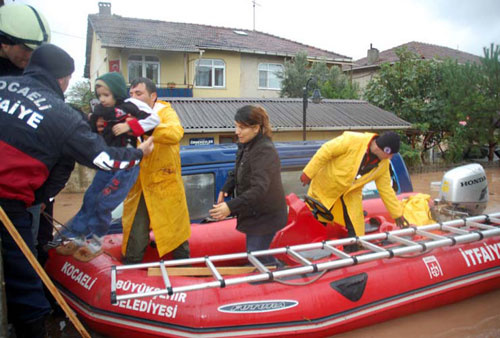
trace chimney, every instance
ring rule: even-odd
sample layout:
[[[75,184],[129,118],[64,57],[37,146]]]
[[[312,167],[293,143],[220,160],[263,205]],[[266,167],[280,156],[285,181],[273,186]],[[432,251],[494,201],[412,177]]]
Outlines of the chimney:
[[[99,14],[102,15],[111,15],[111,3],[109,2],[98,2],[99,10]]]
[[[379,53],[378,49],[372,47],[372,44],[370,44],[370,48],[367,52],[368,65],[369,64],[373,64],[379,60]]]

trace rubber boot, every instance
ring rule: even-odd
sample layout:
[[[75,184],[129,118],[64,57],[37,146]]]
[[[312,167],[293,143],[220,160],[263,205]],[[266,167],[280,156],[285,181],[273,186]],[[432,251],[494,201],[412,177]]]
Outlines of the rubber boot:
[[[349,245],[345,245],[344,248],[344,252],[347,253],[352,253],[356,252],[360,250],[359,246],[356,244],[353,244]]]
[[[17,322],[13,324],[15,329],[16,335],[17,338],[47,338],[46,322],[45,324],[46,317],[41,317],[43,318],[36,319],[29,322]]]

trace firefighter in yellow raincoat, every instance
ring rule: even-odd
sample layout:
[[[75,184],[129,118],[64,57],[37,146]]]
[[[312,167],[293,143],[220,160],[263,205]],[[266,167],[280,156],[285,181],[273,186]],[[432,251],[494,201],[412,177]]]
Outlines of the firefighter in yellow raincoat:
[[[344,132],[342,135],[327,142],[319,149],[304,169],[300,178],[303,184],[310,184],[308,195],[319,202],[330,211],[335,222],[346,227],[350,236],[359,236],[364,235],[365,231],[364,217],[362,207],[362,189],[365,184],[371,181],[375,181],[377,188],[384,203],[390,214],[396,221],[399,226],[404,224],[402,203],[397,199],[395,192],[392,187],[389,167],[392,156],[399,151],[400,139],[396,133],[388,132],[379,137],[376,133]],[[320,221],[332,222],[319,217]]]
[[[180,154],[180,141],[184,134],[184,130],[176,113],[169,103],[157,100],[156,87],[152,81],[146,78],[138,78],[131,83],[130,96],[140,100],[150,105],[160,118],[160,123],[154,130],[154,152],[140,163],[139,177],[129,193],[124,203],[124,210],[122,219],[123,227],[123,238],[122,249],[123,261],[128,264],[141,262],[149,241],[149,228],[153,230],[156,245],[160,258],[173,250],[173,259],[189,258],[189,245],[187,240],[190,236],[190,222],[181,171]]]

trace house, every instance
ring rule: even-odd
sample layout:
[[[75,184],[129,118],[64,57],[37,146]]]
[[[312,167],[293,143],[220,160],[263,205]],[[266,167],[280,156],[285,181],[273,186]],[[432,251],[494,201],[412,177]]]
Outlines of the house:
[[[367,57],[357,60],[351,65],[344,65],[343,69],[346,74],[351,77],[353,82],[358,83],[362,92],[369,82],[378,71],[383,63],[394,63],[400,60],[395,51],[404,47],[409,51],[419,55],[422,59],[433,60],[441,60],[450,59],[457,60],[459,64],[464,64],[468,62],[475,63],[479,63],[480,59],[478,56],[458,50],[446,47],[413,41],[381,52],[374,48],[370,44],[370,48],[367,52]]]
[[[350,64],[351,58],[333,52],[327,51],[257,31],[122,17],[111,14],[111,3],[99,2],[99,14],[88,15],[87,45],[85,75],[94,83],[97,77],[109,71],[120,71],[128,82],[138,76],[145,76],[155,81],[159,87],[158,96],[171,103],[178,114],[185,131],[181,145],[213,144],[235,142],[234,127],[234,113],[245,104],[257,104],[263,106],[269,113],[275,141],[295,141],[303,139],[303,99],[279,99],[280,82],[276,74],[282,71],[284,62],[292,58],[300,51],[306,51],[310,62],[325,61],[329,67]],[[308,140],[321,140],[333,138],[346,130],[375,131],[406,129],[411,125],[391,113],[378,108],[364,101],[334,100],[324,100],[319,104],[310,103],[307,109],[306,131]]]
[[[86,59],[84,74],[93,84],[98,76],[110,71],[120,71],[128,82],[139,75],[151,78],[160,88],[160,96],[225,97],[278,97],[282,84],[276,74],[282,72],[285,60],[289,60],[300,51],[306,51],[311,62],[324,61],[330,66],[341,66],[352,61],[349,57],[257,31],[193,24],[131,18],[111,14],[111,4],[107,2],[99,2],[99,13],[88,16]]]
[[[178,114],[185,133],[180,145],[194,145],[228,143],[236,142],[234,123],[234,115],[239,107],[250,104],[262,106],[268,112],[273,133],[273,141],[278,142],[302,140],[303,132],[303,116],[302,99],[288,98],[268,98],[258,99],[236,98],[163,98],[169,101]],[[323,140],[330,139],[339,135],[346,130],[357,131],[382,132],[386,130],[396,130],[409,129],[412,125],[392,113],[379,108],[365,101],[355,100],[331,100],[327,99],[317,104],[309,102],[306,112],[306,124],[307,140]]]

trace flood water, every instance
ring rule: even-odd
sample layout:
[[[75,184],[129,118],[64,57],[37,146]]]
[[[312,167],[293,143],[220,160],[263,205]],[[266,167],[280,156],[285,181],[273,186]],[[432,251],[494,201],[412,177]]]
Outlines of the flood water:
[[[499,289],[495,291],[477,296],[457,303],[399,318],[356,330],[334,336],[336,338],[402,337],[407,338],[428,337],[439,338],[454,337],[487,338],[500,337],[500,284]],[[56,198],[55,219],[65,222],[77,212],[84,194],[62,194]],[[486,213],[500,212],[500,167],[486,169],[490,194]],[[416,174],[412,175],[412,180],[414,191],[430,194],[432,198],[436,198],[438,194],[438,187],[430,183],[440,181],[444,172],[432,172],[434,173]],[[62,315],[51,320],[50,337],[64,337],[71,338],[80,336]],[[66,327],[61,331],[60,327],[62,321]],[[92,332],[92,337],[100,337],[100,336]]]

